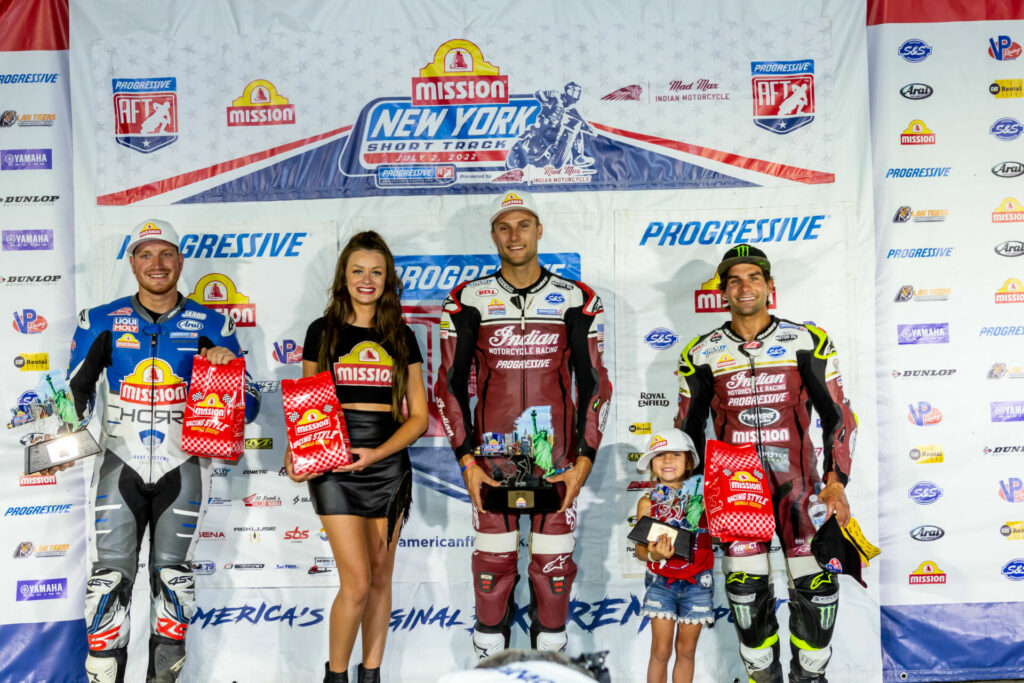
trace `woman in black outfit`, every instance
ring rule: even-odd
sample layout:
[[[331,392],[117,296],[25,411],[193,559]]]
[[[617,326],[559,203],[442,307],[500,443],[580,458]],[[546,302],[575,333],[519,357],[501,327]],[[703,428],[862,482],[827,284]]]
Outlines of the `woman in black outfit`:
[[[401,524],[408,516],[411,503],[411,468],[407,447],[424,433],[428,424],[427,402],[422,373],[422,357],[414,334],[403,322],[400,301],[401,287],[390,250],[377,232],[367,231],[353,235],[339,257],[326,313],[308,327],[303,350],[303,377],[327,370],[332,374],[348,428],[355,462],[321,475],[295,475],[289,451],[284,458],[287,470],[293,481],[308,481],[313,506],[328,536],[340,580],[340,589],[331,607],[329,634],[329,662],[325,664],[325,683],[348,683],[348,661],[361,626],[363,662],[358,667],[358,683],[373,683],[380,680],[380,670],[390,618],[394,561]]]

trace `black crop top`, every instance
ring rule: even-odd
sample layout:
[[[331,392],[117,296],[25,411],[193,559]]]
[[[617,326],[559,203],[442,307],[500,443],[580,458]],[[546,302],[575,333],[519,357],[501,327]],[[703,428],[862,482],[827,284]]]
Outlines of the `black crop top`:
[[[394,352],[390,344],[379,344],[372,329],[345,324],[341,329],[339,341],[332,354],[334,360],[331,371],[335,381],[337,395],[340,403],[368,403],[391,406],[393,356]],[[308,326],[303,348],[303,360],[317,363],[323,334],[324,318],[320,317]],[[408,350],[408,365],[422,363],[422,357],[415,335],[409,327],[404,326]]]

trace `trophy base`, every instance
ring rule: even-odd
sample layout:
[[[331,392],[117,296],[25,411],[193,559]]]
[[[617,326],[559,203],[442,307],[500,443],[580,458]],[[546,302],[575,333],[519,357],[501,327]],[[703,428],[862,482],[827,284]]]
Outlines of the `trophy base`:
[[[565,486],[560,481],[552,485],[541,486],[505,487],[492,487],[486,484],[482,485],[483,506],[486,511],[497,513],[510,513],[539,512],[544,513],[555,512],[561,508],[565,492]]]
[[[25,447],[25,460],[24,473],[28,475],[37,473],[48,468],[100,453],[102,450],[90,432],[84,428],[77,431],[59,435],[50,439],[29,445]]]

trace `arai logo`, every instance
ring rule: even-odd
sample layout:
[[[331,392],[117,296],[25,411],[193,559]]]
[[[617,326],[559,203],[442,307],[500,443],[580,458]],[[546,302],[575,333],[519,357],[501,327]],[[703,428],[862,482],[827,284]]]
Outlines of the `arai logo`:
[[[1024,255],[1024,242],[1017,240],[1007,240],[995,246],[994,251],[1001,256],[1010,257],[1015,257]]]
[[[899,90],[900,95],[907,99],[915,100],[924,99],[933,95],[933,88],[929,85],[921,83],[909,83]]]
[[[657,350],[662,350],[670,348],[678,341],[679,337],[672,331],[667,328],[659,327],[650,331],[644,338],[644,342],[649,346]]]
[[[1004,161],[992,167],[991,172],[998,177],[1007,178],[1015,178],[1024,175],[1024,163],[1016,161]]]
[[[191,319],[177,321],[177,328],[186,331],[197,331],[203,329],[202,323]]]
[[[925,542],[937,540],[943,537],[945,534],[944,530],[940,527],[932,525],[921,525],[910,531],[910,537],[915,540]]]

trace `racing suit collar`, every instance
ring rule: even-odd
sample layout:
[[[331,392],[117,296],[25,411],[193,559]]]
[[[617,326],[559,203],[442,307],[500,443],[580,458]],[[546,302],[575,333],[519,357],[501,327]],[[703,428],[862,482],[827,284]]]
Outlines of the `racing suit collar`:
[[[778,319],[774,316],[770,316],[770,320],[767,326],[755,335],[754,341],[762,340],[774,333],[778,325]],[[747,341],[739,335],[733,331],[729,320],[720,328],[729,339],[738,342],[743,343]]]
[[[179,311],[185,307],[186,300],[180,292],[178,292],[178,298],[176,304],[166,312],[154,319],[148,310],[140,302],[137,294],[133,294],[130,299],[131,306],[139,316],[144,320],[151,323],[158,323],[171,318],[175,316]]]
[[[529,294],[534,293],[542,289],[547,283],[551,276],[551,273],[543,267],[541,267],[541,274],[537,281],[528,287],[521,289],[515,287],[503,278],[499,269],[494,275],[499,286],[510,294]]]

